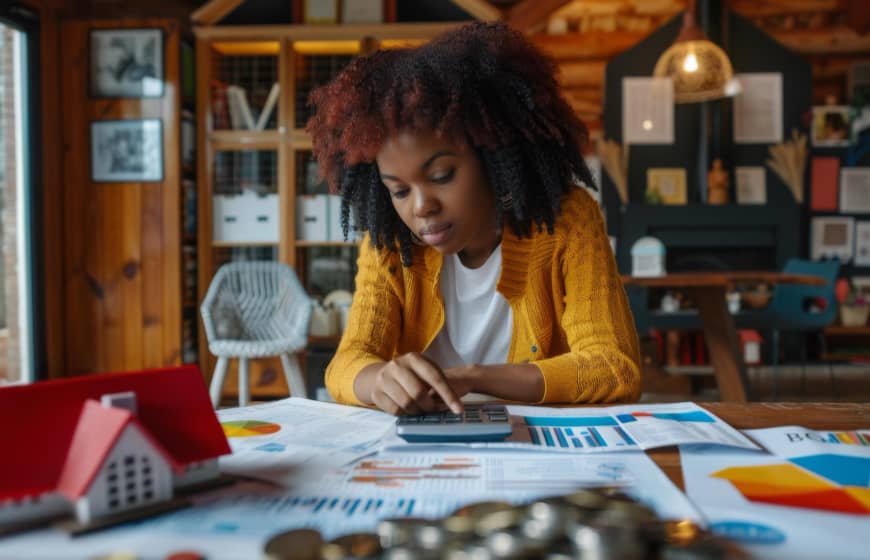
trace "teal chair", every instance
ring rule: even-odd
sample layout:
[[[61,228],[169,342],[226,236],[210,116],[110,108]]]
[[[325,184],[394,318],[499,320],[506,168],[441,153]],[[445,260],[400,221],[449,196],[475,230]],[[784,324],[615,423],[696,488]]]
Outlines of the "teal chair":
[[[752,323],[759,328],[772,330],[773,399],[777,397],[778,372],[780,343],[780,332],[816,332],[820,334],[823,329],[833,323],[837,316],[837,304],[834,293],[834,288],[839,272],[840,260],[813,261],[798,259],[789,259],[783,269],[783,273],[818,276],[826,281],[825,286],[790,285],[777,285],[774,289],[770,304]],[[801,348],[804,367],[806,362],[806,346],[802,344]],[[824,306],[820,309],[816,307],[817,302],[824,301]],[[805,371],[803,371],[802,386],[805,382]],[[833,371],[831,371],[831,381],[833,387]]]

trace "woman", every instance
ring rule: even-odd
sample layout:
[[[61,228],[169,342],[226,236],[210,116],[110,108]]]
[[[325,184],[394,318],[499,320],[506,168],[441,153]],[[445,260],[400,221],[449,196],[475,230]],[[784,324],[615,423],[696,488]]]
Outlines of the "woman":
[[[351,215],[356,228],[368,233],[361,245],[355,294],[346,331],[326,373],[326,386],[337,402],[374,406],[393,414],[415,414],[447,407],[460,413],[462,396],[472,391],[528,403],[629,401],[638,398],[640,374],[637,334],[597,204],[577,183],[594,184],[580,153],[587,131],[559,94],[552,63],[521,35],[502,24],[474,23],[447,33],[429,43],[413,49],[382,51],[355,60],[330,83],[310,96],[315,112],[307,127],[313,138],[313,151],[331,188],[342,195],[342,224],[347,232]]]

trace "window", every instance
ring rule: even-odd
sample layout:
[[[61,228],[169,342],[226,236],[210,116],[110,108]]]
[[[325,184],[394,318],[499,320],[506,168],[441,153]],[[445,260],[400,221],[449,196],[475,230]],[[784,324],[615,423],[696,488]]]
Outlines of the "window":
[[[33,217],[38,216],[40,203],[37,153],[41,153],[37,105],[39,97],[38,62],[38,16],[25,6],[9,2],[0,9],[0,382],[29,382],[34,380],[36,368],[33,360],[41,354],[34,349],[37,337],[33,295],[35,286],[34,231],[42,225]]]

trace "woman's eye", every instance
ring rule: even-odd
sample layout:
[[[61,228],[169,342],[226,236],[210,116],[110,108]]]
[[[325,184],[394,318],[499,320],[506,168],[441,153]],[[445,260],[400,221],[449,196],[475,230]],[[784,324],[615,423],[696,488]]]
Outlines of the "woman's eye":
[[[447,183],[453,179],[454,175],[454,170],[445,173],[441,173],[436,175],[432,177],[431,181],[435,183],[442,184]]]
[[[397,191],[391,192],[391,196],[396,199],[401,199],[407,197],[408,193],[407,189],[403,190]]]

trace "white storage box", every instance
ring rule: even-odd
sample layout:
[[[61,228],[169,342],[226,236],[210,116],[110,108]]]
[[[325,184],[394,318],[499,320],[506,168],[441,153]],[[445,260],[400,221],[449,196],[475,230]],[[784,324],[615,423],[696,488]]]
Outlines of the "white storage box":
[[[279,243],[279,217],[278,194],[270,194],[261,196],[250,190],[244,190],[242,194],[233,196],[221,195],[213,195],[213,240],[217,242],[240,243]]]
[[[325,242],[330,240],[328,223],[329,219],[328,207],[329,203],[328,195],[321,194],[317,195],[303,195],[297,196],[296,213],[296,236],[298,240],[314,242]]]

